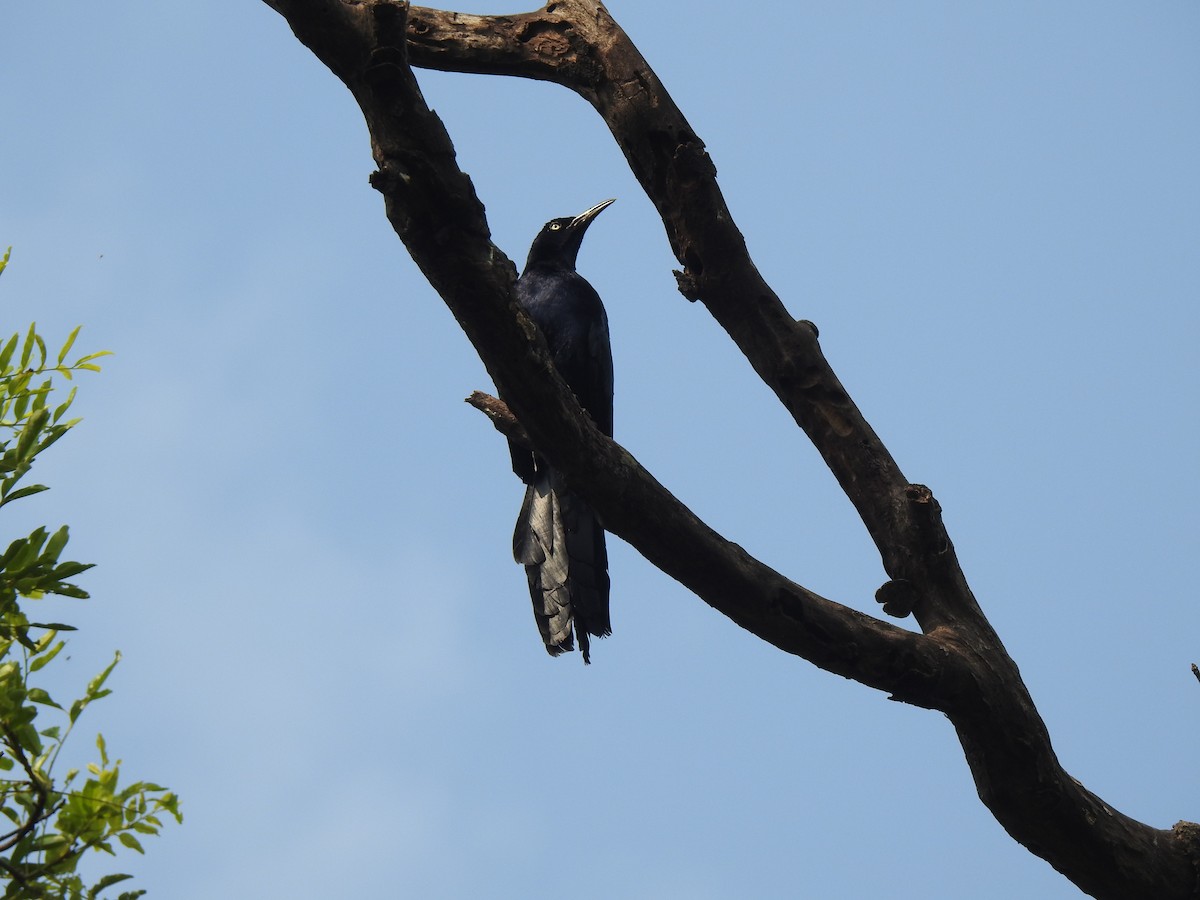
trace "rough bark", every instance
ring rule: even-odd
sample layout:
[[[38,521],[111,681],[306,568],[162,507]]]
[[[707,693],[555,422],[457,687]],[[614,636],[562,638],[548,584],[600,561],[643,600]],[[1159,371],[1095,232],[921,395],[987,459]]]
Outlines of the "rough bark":
[[[716,183],[714,164],[650,67],[600,2],[564,0],[525,15],[479,16],[416,8],[388,0],[264,0],[285,17],[295,33],[350,89],[366,117],[378,170],[371,181],[384,194],[387,215],[415,261],[454,314],[512,409],[491,398],[476,402],[506,434],[523,429],[529,441],[588,499],[606,527],[730,619],[781,649],[915,705],[943,711],[953,721],[982,800],[1010,835],[1093,896],[1105,898],[1179,898],[1200,896],[1200,826],[1182,822],[1170,830],[1156,829],[1118,813],[1068,775],[1019,673],[970,591],[930,489],[908,481],[837,379],[821,351],[815,326],[792,318],[756,269]],[[597,431],[553,369],[537,331],[512,301],[515,267],[493,243],[470,179],[456,166],[453,146],[441,122],[424,103],[409,64],[446,70],[536,78],[564,85],[585,98],[600,113],[660,216],[682,270],[676,274],[682,294],[705,305],[818,449],[873,537],[888,578],[875,597],[889,615],[915,614],[921,635],[822,598],[766,566],[704,524],[618,445]]]

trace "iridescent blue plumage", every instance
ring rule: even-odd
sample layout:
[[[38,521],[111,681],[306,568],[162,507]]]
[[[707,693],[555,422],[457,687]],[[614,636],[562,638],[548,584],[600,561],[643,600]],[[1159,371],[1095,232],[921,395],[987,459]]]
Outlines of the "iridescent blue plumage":
[[[510,444],[514,470],[528,485],[514,534],[514,558],[525,566],[535,615],[547,649],[554,656],[574,648],[572,632],[576,632],[585,663],[590,661],[589,636],[607,636],[611,631],[609,612],[609,580],[604,532],[588,504],[565,487],[560,475],[532,452]],[[601,299],[589,283],[576,272],[576,258],[588,225],[613,201],[609,199],[577,216],[555,219],[545,225],[532,244],[525,269],[516,284],[517,299],[543,333],[556,368],[599,428],[611,437],[613,428],[613,370],[607,318]]]

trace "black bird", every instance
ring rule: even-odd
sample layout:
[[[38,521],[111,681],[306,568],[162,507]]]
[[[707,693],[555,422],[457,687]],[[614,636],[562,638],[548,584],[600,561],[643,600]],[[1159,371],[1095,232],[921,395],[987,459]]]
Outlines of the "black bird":
[[[548,652],[554,656],[573,649],[572,622],[585,663],[590,662],[589,636],[603,637],[610,634],[608,565],[604,531],[588,504],[565,487],[560,475],[536,454],[510,443],[514,471],[528,486],[515,529],[513,543],[515,561],[525,565],[536,620]],[[516,283],[516,298],[543,333],[557,370],[600,430],[611,437],[613,430],[613,369],[607,316],[597,292],[576,270],[576,258],[588,225],[613,202],[611,198],[574,217],[555,218],[544,226],[532,243],[525,269]]]

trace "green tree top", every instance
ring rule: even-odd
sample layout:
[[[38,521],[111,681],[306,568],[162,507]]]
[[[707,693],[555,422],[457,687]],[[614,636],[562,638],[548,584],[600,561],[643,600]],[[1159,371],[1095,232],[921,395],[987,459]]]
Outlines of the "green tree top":
[[[57,759],[85,708],[111,693],[105,685],[121,654],[88,684],[82,695],[65,707],[56,702],[36,678],[66,646],[59,634],[75,629],[64,623],[30,621],[26,603],[55,595],[84,600],[89,595],[72,580],[93,566],[60,559],[70,536],[65,524],[53,532],[43,526],[11,541],[0,557],[0,812],[13,826],[0,836],[0,880],[4,900],[44,898],[94,899],[107,888],[132,877],[124,874],[108,874],[89,887],[76,870],[81,857],[90,849],[115,855],[115,842],[142,854],[140,835],[158,835],[166,815],[182,822],[177,796],[162,786],[141,780],[120,786],[120,760],[111,759],[102,735],[95,737],[99,761],[58,776]],[[75,327],[52,360],[34,324],[15,334],[0,346],[0,507],[48,489],[44,484],[20,484],[40,455],[80,421],[66,416],[76,395],[75,387],[57,404],[51,403],[58,375],[70,382],[77,371],[100,372],[97,361],[109,351],[89,353],[67,362],[81,328]],[[117,900],[133,900],[145,891],[122,892]],[[8,266],[10,251],[0,257],[0,274]]]

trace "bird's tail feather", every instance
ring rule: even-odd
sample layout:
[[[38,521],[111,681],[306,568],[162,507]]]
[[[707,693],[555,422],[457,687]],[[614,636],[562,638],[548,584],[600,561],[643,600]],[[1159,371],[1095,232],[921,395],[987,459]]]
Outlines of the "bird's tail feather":
[[[590,662],[589,636],[603,637],[611,633],[609,610],[609,580],[604,532],[591,509],[583,500],[564,488],[556,472],[547,468],[539,471],[527,490],[514,533],[513,548],[516,561],[525,565],[536,620],[548,652],[555,656],[574,648],[572,631],[576,631],[585,662]]]

